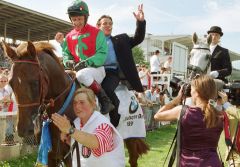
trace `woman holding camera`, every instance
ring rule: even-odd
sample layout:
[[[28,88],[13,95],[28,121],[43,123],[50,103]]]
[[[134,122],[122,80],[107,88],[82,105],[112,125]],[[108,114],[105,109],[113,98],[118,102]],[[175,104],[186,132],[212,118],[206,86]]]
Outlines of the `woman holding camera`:
[[[178,166],[183,167],[207,167],[205,166],[218,167],[222,165],[217,154],[217,147],[221,132],[222,132],[223,128],[222,118],[219,113],[215,109],[213,103],[214,100],[217,96],[217,91],[215,83],[213,79],[207,75],[203,75],[191,81],[191,94],[193,105],[191,106],[187,106],[185,113],[182,117],[180,121],[181,134],[180,139],[180,160]],[[165,105],[155,114],[154,119],[161,121],[179,120],[182,107],[180,104],[183,96],[181,88],[177,97],[169,103]]]

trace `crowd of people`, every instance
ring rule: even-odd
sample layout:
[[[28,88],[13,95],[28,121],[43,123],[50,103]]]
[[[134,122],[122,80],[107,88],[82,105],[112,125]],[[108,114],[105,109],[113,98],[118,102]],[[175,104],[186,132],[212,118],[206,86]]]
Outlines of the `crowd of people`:
[[[135,46],[141,43],[144,39],[146,28],[146,23],[143,10],[143,5],[139,5],[137,12],[132,13],[136,20],[136,30],[134,36],[131,37],[126,34],[120,34],[112,37],[113,19],[108,15],[102,15],[94,26],[88,24],[89,11],[87,5],[84,1],[76,0],[69,6],[67,11],[69,18],[73,25],[73,30],[68,33],[65,37],[63,33],[57,33],[55,39],[61,44],[63,53],[63,64],[66,68],[71,69],[76,71],[76,77],[79,83],[83,84],[86,87],[76,90],[73,101],[73,108],[77,117],[72,125],[67,118],[58,114],[53,114],[52,117],[53,122],[59,129],[62,133],[61,138],[70,145],[77,143],[80,149],[73,151],[73,166],[78,166],[79,157],[82,166],[86,167],[98,165],[103,166],[121,167],[125,166],[124,158],[125,158],[123,139],[116,129],[118,125],[121,116],[118,112],[119,100],[114,91],[122,80],[126,80],[137,94],[138,100],[142,105],[150,105],[157,104],[161,107],[153,117],[159,121],[168,121],[179,120],[181,128],[179,158],[177,165],[184,167],[196,166],[203,167],[207,166],[218,167],[222,165],[217,152],[218,141],[223,130],[224,110],[230,118],[231,117],[230,121],[235,122],[231,126],[231,136],[233,139],[240,117],[240,87],[236,90],[234,103],[230,103],[226,94],[222,92],[218,92],[214,79],[219,79],[227,83],[226,77],[231,74],[232,68],[228,50],[222,47],[218,44],[223,33],[221,28],[217,26],[212,27],[206,32],[212,36],[212,42],[210,49],[212,55],[211,62],[211,71],[209,75],[202,75],[194,78],[191,82],[191,94],[192,104],[188,105],[183,113],[183,105],[186,97],[183,93],[183,86],[180,90],[177,96],[172,101],[166,92],[167,86],[156,82],[160,80],[161,75],[155,74],[171,74],[173,57],[169,56],[166,62],[160,62],[160,51],[157,49],[150,59],[150,67],[144,64],[135,66],[131,49]],[[7,72],[1,70],[0,75],[0,111],[5,112],[13,110],[13,100],[11,96],[11,90],[9,90]],[[228,159],[231,165],[236,166],[240,166],[240,159],[239,152],[233,147],[229,152]],[[6,137],[13,136],[13,124],[9,123],[6,133]],[[96,96],[102,108],[100,112],[96,111]],[[109,115],[110,119],[104,116]]]
[[[12,92],[12,90],[8,83],[8,79],[9,71],[7,68],[2,68],[4,69],[0,69],[0,113],[2,113],[8,115],[7,113],[8,113],[16,112],[17,111],[15,99],[14,95]],[[15,144],[14,137],[15,131],[14,124],[14,120],[10,113],[10,116],[6,116],[6,125],[5,136],[4,141],[0,144],[3,145],[13,145]]]

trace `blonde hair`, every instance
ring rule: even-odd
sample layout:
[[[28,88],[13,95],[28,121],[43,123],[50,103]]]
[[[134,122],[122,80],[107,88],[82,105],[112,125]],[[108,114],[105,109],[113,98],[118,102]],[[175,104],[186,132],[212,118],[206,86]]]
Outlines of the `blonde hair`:
[[[80,94],[85,94],[87,97],[87,99],[91,105],[92,104],[95,108],[96,104],[95,95],[93,91],[92,90],[85,87],[80,87],[82,88],[77,89],[74,94],[73,98],[74,100],[76,96]]]
[[[204,120],[206,124],[206,127],[209,128],[216,127],[220,120],[219,114],[213,106],[209,104],[209,100],[214,99],[216,99],[217,95],[217,90],[216,85],[214,81],[210,76],[206,75],[202,75],[192,81],[191,85],[194,87],[198,94],[200,99],[203,104],[203,106],[202,110],[204,114]]]

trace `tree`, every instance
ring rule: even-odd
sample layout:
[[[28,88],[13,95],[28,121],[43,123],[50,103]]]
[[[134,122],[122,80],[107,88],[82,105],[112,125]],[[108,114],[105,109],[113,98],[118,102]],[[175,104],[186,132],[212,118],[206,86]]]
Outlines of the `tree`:
[[[136,64],[146,64],[143,53],[144,53],[144,52],[141,47],[137,46],[133,48],[132,51],[134,60]]]

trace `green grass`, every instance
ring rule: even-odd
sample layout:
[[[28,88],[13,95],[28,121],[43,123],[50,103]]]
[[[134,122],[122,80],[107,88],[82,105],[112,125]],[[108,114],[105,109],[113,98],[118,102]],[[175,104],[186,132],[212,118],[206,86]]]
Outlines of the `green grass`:
[[[149,131],[147,134],[146,142],[150,145],[150,150],[148,153],[148,154],[142,156],[138,161],[139,167],[162,167],[171,143],[176,129],[176,125],[164,125],[166,126],[162,126],[160,129],[152,131]],[[126,167],[129,167],[129,164],[127,163],[128,159],[128,155],[126,153]]]
[[[36,161],[37,154],[35,153],[33,154],[29,154],[16,159],[14,159],[7,161],[0,161],[0,167],[33,167]]]
[[[139,167],[163,167],[163,163],[165,159],[174,135],[175,133],[176,126],[177,125],[173,124],[171,125],[167,125],[163,126],[157,130],[151,131],[147,133],[146,141],[150,146],[150,150],[148,154],[142,156],[138,161]],[[36,160],[36,154],[30,154],[32,155],[27,155],[19,158],[7,161],[0,161],[0,167],[32,167],[34,164]],[[224,159],[225,155],[224,156],[225,150],[224,136],[222,134],[219,144],[219,146],[221,153],[222,158]],[[127,150],[125,150],[126,154],[126,167],[130,167],[128,163],[128,157]]]

